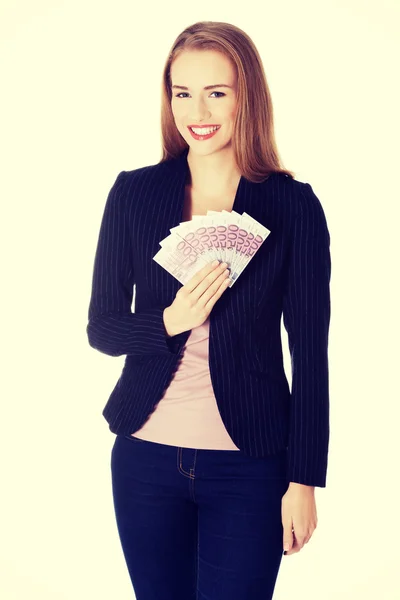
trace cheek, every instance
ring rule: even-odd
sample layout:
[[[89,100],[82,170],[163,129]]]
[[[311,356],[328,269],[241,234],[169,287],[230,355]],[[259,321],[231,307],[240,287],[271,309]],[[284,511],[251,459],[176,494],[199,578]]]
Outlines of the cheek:
[[[236,116],[238,108],[237,102],[235,101],[233,101],[231,105],[228,109],[230,113],[231,118],[233,118]]]
[[[183,107],[176,105],[171,104],[171,108],[174,118],[178,118],[184,114]]]

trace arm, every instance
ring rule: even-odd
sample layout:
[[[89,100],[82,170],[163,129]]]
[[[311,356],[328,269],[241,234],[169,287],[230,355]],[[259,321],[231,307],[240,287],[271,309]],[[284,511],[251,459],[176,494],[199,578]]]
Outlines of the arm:
[[[131,259],[130,234],[126,219],[124,185],[127,173],[123,170],[117,177],[108,195],[101,223],[94,263],[91,295],[88,313],[89,321],[86,330],[90,346],[110,356],[157,354],[169,355],[177,353],[178,336],[169,336],[164,323],[164,307],[155,307],[135,313],[131,312],[135,276]]]
[[[303,184],[303,189],[301,193],[299,210],[293,226],[291,252],[287,286],[283,303],[283,317],[288,336],[292,370],[291,410],[288,455],[288,480],[294,483],[312,486],[325,487],[328,455],[329,435],[329,383],[328,360],[328,337],[330,318],[330,279],[331,273],[330,236],[322,205],[309,184]]]

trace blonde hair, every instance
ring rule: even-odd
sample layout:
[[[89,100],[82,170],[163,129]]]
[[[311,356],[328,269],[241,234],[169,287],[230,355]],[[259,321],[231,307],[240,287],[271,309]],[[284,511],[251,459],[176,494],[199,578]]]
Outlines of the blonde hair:
[[[273,109],[271,96],[260,56],[254,44],[248,35],[239,28],[229,23],[208,21],[202,21],[189,26],[178,36],[173,44],[164,68],[162,89],[161,114],[162,156],[160,163],[178,156],[189,147],[177,129],[171,108],[172,86],[170,74],[171,66],[175,58],[185,51],[196,50],[212,50],[220,52],[228,58],[234,66],[237,78],[238,88],[237,98],[238,106],[234,124],[234,132],[232,138],[232,147],[237,165],[242,175],[250,181],[258,183],[263,181],[273,172],[280,172],[294,179],[294,172],[284,169],[279,155],[275,139],[273,119]]]

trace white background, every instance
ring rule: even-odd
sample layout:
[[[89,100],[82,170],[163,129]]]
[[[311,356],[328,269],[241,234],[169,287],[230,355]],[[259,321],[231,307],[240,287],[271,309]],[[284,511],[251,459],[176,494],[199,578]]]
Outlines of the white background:
[[[298,180],[311,183],[324,208],[330,230],[332,255],[330,357],[331,433],[327,488],[316,488],[318,526],[310,542],[297,554],[283,558],[273,600],[310,600],[400,599],[398,578],[399,550],[399,305],[399,81],[398,74],[400,5],[394,1],[332,1],[240,2],[235,6],[231,1],[171,2],[2,0],[0,12],[1,122],[1,256],[2,260],[1,327],[1,501],[0,594],[5,600],[103,600],[132,598],[133,593],[117,533],[111,496],[110,453],[114,438],[101,412],[121,371],[125,357],[111,358],[92,349],[87,343],[86,324],[95,247],[106,197],[119,171],[157,163],[161,159],[160,108],[161,72],[172,42],[186,26],[200,20],[227,21],[250,34],[261,55],[273,99],[277,144],[285,167],[294,171]],[[283,335],[286,374],[291,378],[287,338]]]

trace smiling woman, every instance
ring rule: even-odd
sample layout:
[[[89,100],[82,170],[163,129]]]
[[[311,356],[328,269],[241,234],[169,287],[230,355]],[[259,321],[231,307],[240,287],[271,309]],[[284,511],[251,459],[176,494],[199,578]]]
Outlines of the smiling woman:
[[[120,538],[137,600],[194,600],[199,596],[212,600],[271,600],[284,549],[297,553],[310,538],[316,525],[314,486],[325,487],[329,433],[329,410],[327,345],[330,314],[330,238],[322,206],[310,185],[295,180],[293,173],[282,166],[275,142],[272,103],[260,56],[248,35],[232,24],[208,21],[188,26],[173,43],[163,71],[161,117],[163,155],[158,164],[119,173],[107,199],[96,252],[87,332],[92,346],[112,356],[127,356],[122,374],[102,412],[116,436],[111,463],[114,505]],[[235,230],[237,239],[255,239],[258,224],[272,232],[231,290],[224,283],[226,264],[207,265],[183,285],[153,258],[164,236],[183,219],[200,218],[198,230],[204,249],[211,238],[217,250],[229,248],[230,234]],[[197,246],[179,234],[166,257],[176,268],[186,267],[182,247],[196,257]],[[285,377],[280,334],[282,313],[288,334],[292,366],[292,392]],[[225,227],[212,222],[214,212],[227,211]],[[210,210],[210,221],[200,219]],[[131,311],[135,285],[135,311]]]

